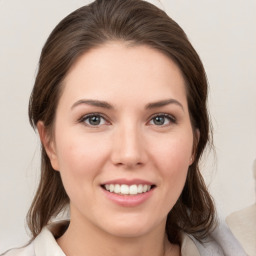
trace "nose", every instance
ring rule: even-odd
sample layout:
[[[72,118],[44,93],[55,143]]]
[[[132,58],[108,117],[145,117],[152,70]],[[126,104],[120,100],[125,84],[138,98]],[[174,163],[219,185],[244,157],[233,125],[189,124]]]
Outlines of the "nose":
[[[142,132],[139,127],[137,127],[134,125],[126,125],[119,127],[115,133],[112,146],[112,162],[116,165],[124,167],[126,169],[132,169],[136,168],[145,164],[147,160],[147,155],[144,141]]]

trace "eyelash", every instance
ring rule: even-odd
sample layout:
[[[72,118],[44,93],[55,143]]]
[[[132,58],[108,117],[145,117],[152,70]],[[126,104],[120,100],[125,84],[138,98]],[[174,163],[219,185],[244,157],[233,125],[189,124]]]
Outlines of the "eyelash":
[[[107,124],[107,125],[110,124],[110,123],[105,116],[100,113],[91,113],[86,115],[85,115],[81,117],[78,121],[78,123],[83,123],[87,126],[91,127],[95,127],[96,128],[102,125]],[[176,124],[177,122],[176,118],[173,116],[169,114],[163,113],[159,113],[154,115],[153,115],[147,123],[150,125],[161,126],[167,126],[171,124]],[[166,120],[167,118],[169,122],[168,124],[162,124],[158,125],[154,123],[152,124],[150,124],[150,122],[154,122],[153,120],[158,117],[162,118],[163,116]],[[86,122],[88,120],[93,117],[96,117],[101,119],[99,124],[94,125]],[[105,123],[103,124],[101,124],[102,119],[103,119]]]
[[[149,123],[152,121],[153,121],[154,118],[161,117],[165,117],[163,118],[168,119],[169,123],[167,124],[159,125],[153,124],[151,125],[162,126],[167,126],[171,124],[176,124],[177,122],[176,118],[172,115],[165,113],[159,113],[154,115],[150,118]]]
[[[106,124],[107,124],[111,123],[100,113],[90,113],[92,114],[88,114],[81,117],[78,121],[79,123],[83,123],[88,126],[91,127],[95,127],[95,128],[100,126],[103,124],[93,125],[85,122],[88,120],[93,117],[96,117],[104,120]]]

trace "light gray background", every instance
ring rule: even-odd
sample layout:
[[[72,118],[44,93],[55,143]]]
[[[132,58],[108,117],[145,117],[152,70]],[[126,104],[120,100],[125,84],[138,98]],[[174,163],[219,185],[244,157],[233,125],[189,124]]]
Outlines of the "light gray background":
[[[204,165],[203,171],[219,210],[224,217],[232,212],[255,203],[254,183],[252,173],[252,164],[256,156],[256,28],[255,24],[256,10],[256,0],[250,0],[165,0],[163,3],[168,14],[181,25],[201,57],[206,69],[210,85],[210,95],[209,102],[214,128],[214,136],[217,156],[216,160],[210,155]],[[11,247],[19,245],[28,240],[25,228],[25,216],[35,190],[39,174],[39,161],[38,154],[40,147],[39,140],[29,125],[27,115],[27,108],[29,96],[33,85],[41,49],[47,37],[56,24],[65,16],[72,11],[89,2],[80,0],[47,0],[43,1],[35,0],[0,0],[0,128],[0,252]]]

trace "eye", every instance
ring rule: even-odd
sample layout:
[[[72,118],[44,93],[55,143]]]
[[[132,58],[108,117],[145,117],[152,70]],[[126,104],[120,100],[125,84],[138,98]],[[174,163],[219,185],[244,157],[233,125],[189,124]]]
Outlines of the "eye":
[[[89,114],[84,116],[78,121],[81,122],[88,126],[95,126],[95,127],[103,125],[108,124],[108,123],[104,117],[102,115],[98,114]]]
[[[158,115],[153,116],[149,122],[150,125],[162,126],[166,126],[172,123],[176,123],[176,119],[172,116],[168,114],[156,114]]]

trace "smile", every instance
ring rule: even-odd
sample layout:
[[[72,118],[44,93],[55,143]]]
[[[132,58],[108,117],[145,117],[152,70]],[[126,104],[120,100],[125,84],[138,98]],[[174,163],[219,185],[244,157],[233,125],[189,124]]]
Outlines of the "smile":
[[[121,195],[135,195],[145,193],[149,191],[154,187],[150,185],[136,184],[129,185],[125,184],[106,184],[102,186],[104,189],[112,193],[113,193]]]

